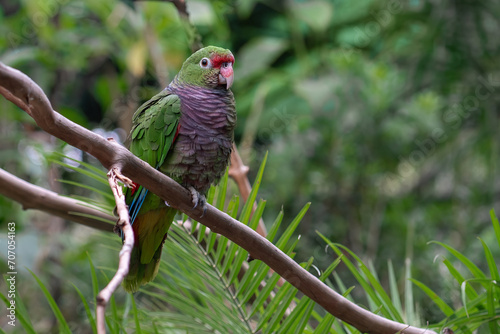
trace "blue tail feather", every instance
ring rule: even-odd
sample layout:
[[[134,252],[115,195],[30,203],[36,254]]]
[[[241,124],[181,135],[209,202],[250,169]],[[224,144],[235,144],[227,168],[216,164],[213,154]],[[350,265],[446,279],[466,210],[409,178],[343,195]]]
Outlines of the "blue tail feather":
[[[136,218],[142,206],[148,192],[148,189],[144,188],[143,186],[139,186],[138,190],[136,190],[140,193],[135,197],[130,205],[128,210],[130,219],[130,224],[132,225]],[[159,164],[156,168],[157,169],[159,168]],[[123,239],[123,234],[122,237]]]
[[[148,189],[144,188],[145,187],[140,186],[138,196],[135,197],[129,207],[129,212],[130,220],[131,224],[133,224],[140,210],[148,192]]]

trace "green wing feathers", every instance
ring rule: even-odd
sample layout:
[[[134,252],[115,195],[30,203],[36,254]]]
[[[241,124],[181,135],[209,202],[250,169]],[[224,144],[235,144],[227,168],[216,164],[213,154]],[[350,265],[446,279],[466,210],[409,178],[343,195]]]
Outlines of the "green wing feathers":
[[[137,190],[126,189],[126,202],[129,207],[129,213],[133,220],[132,225],[134,231],[135,243],[131,256],[129,272],[123,283],[125,290],[129,292],[136,292],[140,286],[154,279],[158,271],[162,248],[169,228],[178,210],[166,206],[160,198],[139,186]],[[155,168],[161,166],[169,153],[175,138],[180,117],[180,101],[179,97],[164,90],[140,107],[133,116],[133,122],[130,148],[131,152]]]
[[[133,117],[133,123],[131,139],[132,139],[130,149],[132,153],[150,164],[152,167],[157,168],[162,164],[166,157],[174,140],[180,117],[180,101],[179,97],[164,90],[155,96],[149,101],[142,105],[136,112]]]

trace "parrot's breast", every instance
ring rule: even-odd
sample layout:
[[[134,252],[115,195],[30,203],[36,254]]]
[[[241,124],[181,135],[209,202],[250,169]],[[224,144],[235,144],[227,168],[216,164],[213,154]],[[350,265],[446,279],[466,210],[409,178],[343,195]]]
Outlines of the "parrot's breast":
[[[179,123],[179,131],[171,152],[166,159],[160,170],[168,175],[186,187],[192,187],[201,193],[206,193],[212,184],[217,182],[223,175],[229,163],[232,147],[236,117],[234,98],[231,91],[219,89],[208,89],[190,86],[169,88],[181,99],[181,117]]]

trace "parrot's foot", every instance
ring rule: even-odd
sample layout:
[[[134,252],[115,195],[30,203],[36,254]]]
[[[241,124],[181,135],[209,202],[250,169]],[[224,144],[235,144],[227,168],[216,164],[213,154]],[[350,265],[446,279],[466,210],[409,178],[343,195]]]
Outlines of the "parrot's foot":
[[[167,207],[171,207],[167,201],[164,201],[164,202]]]
[[[194,187],[191,186],[187,188],[190,192],[192,196],[192,200],[193,206],[192,210],[200,206],[202,207],[203,211],[202,216],[201,214],[200,218],[204,216],[206,212],[207,208],[206,198],[205,195],[199,193]]]

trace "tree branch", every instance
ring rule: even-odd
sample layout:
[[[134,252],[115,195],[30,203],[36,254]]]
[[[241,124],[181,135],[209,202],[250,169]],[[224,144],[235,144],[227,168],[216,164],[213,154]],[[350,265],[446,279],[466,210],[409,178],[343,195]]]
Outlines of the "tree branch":
[[[229,176],[235,181],[238,187],[240,193],[244,202],[246,202],[252,189],[249,181],[247,175],[250,168],[244,164],[240,156],[237,148],[235,144],[233,144],[233,150],[231,156],[231,163],[230,167],[228,171]],[[261,218],[257,227],[256,231],[264,237],[267,235],[267,231],[264,222]],[[254,201],[252,212],[256,211],[257,205]]]
[[[93,208],[86,203],[73,199],[67,197],[61,196],[54,192],[32,184],[21,179],[0,168],[0,194],[12,199],[21,204],[24,209],[36,209],[94,228],[105,231],[112,232],[115,217]],[[109,221],[109,224],[103,221]]]
[[[362,332],[383,334],[399,332],[408,334],[435,333],[429,330],[412,327],[389,320],[368,311],[351,302],[331,289],[317,278],[304,269],[270,242],[248,227],[210,205],[203,216],[203,210],[200,206],[192,210],[191,193],[179,184],[135,156],[125,148],[106,140],[100,136],[68,120],[53,110],[42,89],[23,73],[0,63],[0,93],[24,110],[32,117],[42,129],[68,143],[91,154],[98,159],[107,170],[120,165],[122,174],[147,188],[174,207],[218,233],[223,235],[249,252],[255,258],[263,261],[282,277],[333,315],[355,327]]]
[[[105,308],[113,293],[120,285],[129,271],[129,266],[131,254],[134,244],[134,235],[130,221],[128,210],[122,188],[118,183],[119,180],[128,186],[132,186],[132,181],[121,174],[118,167],[114,167],[106,174],[116,202],[118,216],[119,218],[116,227],[122,231],[124,237],[123,244],[119,257],[119,264],[117,272],[105,288],[101,290],[97,297],[97,308],[96,312],[97,324],[97,330],[99,334],[106,334]]]

